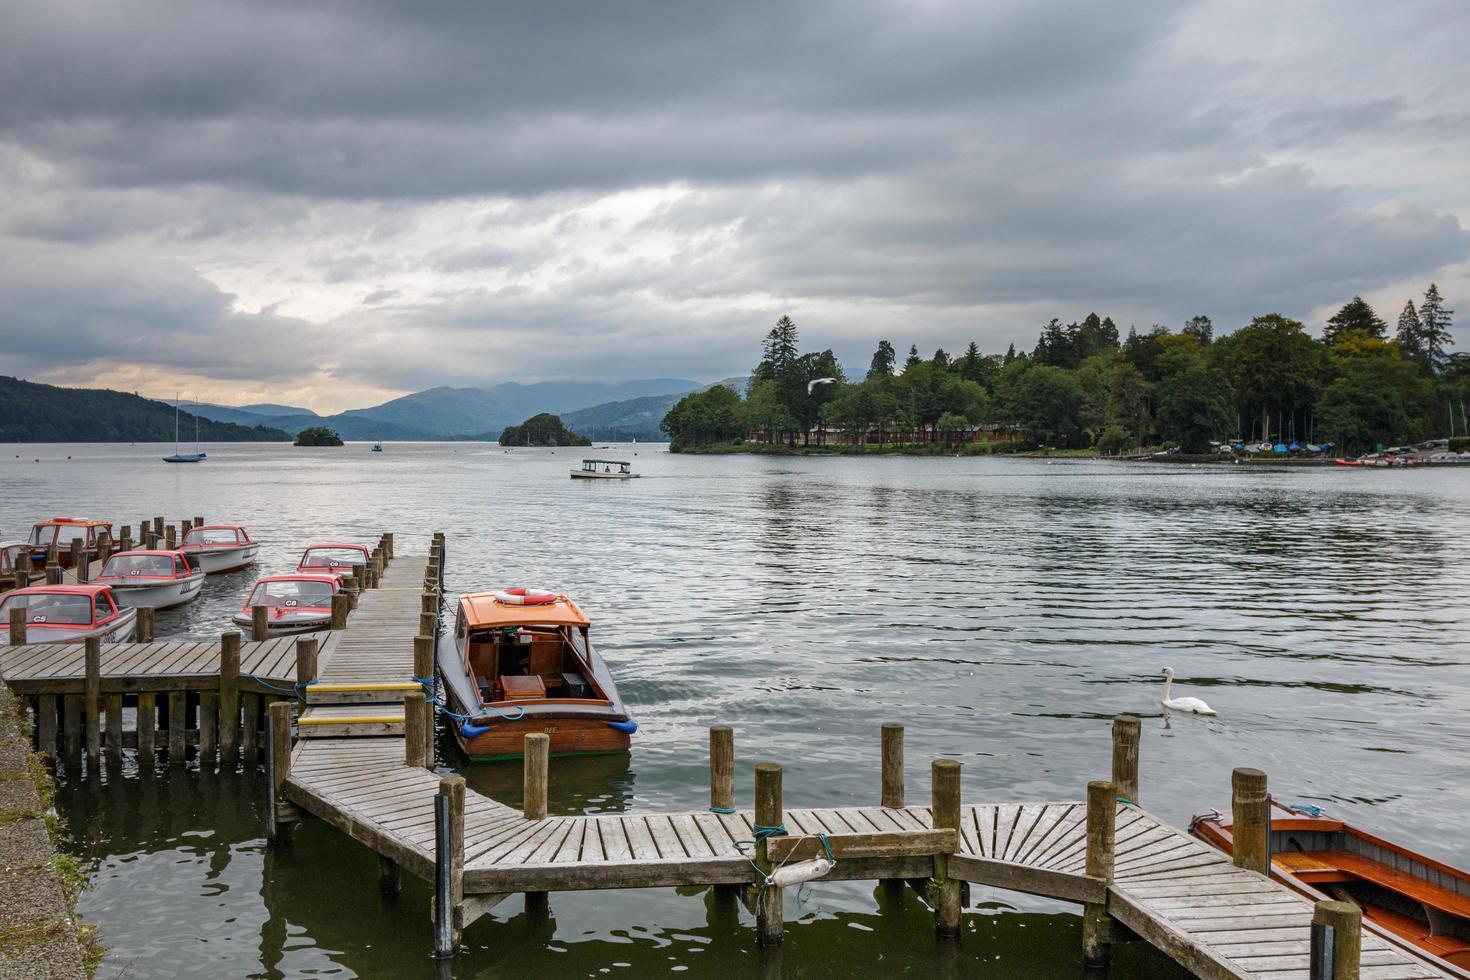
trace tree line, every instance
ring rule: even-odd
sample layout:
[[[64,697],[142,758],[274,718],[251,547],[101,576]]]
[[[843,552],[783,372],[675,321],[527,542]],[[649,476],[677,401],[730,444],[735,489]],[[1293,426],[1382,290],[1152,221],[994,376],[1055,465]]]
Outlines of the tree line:
[[[1193,316],[1177,331],[1158,325],[1122,336],[1112,318],[1091,313],[1079,322],[1045,324],[1032,351],[982,355],[974,341],[956,357],[941,348],[925,359],[913,345],[900,365],[892,343],[880,340],[863,378],[847,378],[832,351],[800,353],[796,324],[784,315],[767,335],[744,397],[720,385],[682,398],[660,425],[676,450],[733,442],[760,433],[772,441],[808,444],[819,424],[839,428],[845,441],[888,442],[891,436],[943,445],[972,440],[977,428],[996,437],[1018,435],[1028,444],[1116,452],[1138,447],[1177,445],[1190,452],[1208,451],[1212,442],[1330,443],[1350,453],[1383,444],[1467,433],[1466,404],[1470,402],[1470,353],[1450,353],[1452,314],[1432,283],[1420,303],[1407,302],[1393,331],[1368,303],[1356,296],[1330,317],[1316,337],[1299,321],[1274,313],[1256,317],[1233,332],[1217,337],[1209,316]]]

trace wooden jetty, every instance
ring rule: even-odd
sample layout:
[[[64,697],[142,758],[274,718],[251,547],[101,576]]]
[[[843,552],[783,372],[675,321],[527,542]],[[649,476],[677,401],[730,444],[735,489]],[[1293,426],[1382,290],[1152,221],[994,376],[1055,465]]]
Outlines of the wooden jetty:
[[[526,736],[523,806],[514,809],[467,789],[463,778],[435,773],[433,669],[445,544],[436,534],[428,556],[393,559],[392,536],[385,536],[326,638],[245,643],[228,633],[218,643],[162,642],[109,646],[102,664],[95,646],[18,647],[0,653],[0,673],[37,710],[40,745],[71,765],[86,755],[89,772],[103,743],[108,762],[136,744],[141,759],[165,737],[172,763],[189,749],[224,762],[227,729],[253,765],[258,752],[268,771],[268,838],[287,842],[295,821],[318,817],[379,855],[383,891],[396,892],[403,869],[434,884],[435,955],[453,956],[465,926],[517,892],[540,904],[551,891],[708,885],[726,902],[741,900],[754,915],[761,945],[781,942],[783,882],[804,867],[825,869],[818,881],[869,879],[916,889],[933,910],[939,935],[958,936],[969,885],[983,885],[1078,903],[1083,909],[1083,960],[1106,965],[1113,941],[1141,937],[1199,977],[1269,980],[1417,980],[1455,975],[1363,929],[1357,907],[1334,902],[1310,903],[1265,876],[1267,794],[1263,773],[1237,769],[1232,793],[1237,849],[1228,857],[1139,807],[1139,719],[1124,715],[1114,723],[1111,779],[1090,782],[1084,800],[1018,804],[964,803],[958,761],[933,760],[928,802],[906,799],[902,726],[884,725],[879,742],[881,777],[876,805],[817,808],[786,807],[779,765],[755,765],[755,808],[735,808],[734,732],[723,725],[710,729],[710,806],[686,811],[584,816],[548,812],[548,736]],[[165,720],[128,734],[119,728],[121,698],[135,698],[145,719],[164,698]],[[831,856],[832,867],[804,864]]]

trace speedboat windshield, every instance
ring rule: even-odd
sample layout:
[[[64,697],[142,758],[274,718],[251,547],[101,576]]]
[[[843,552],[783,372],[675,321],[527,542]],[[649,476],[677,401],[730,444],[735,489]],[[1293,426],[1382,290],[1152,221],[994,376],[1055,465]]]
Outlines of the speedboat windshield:
[[[313,606],[330,606],[333,593],[332,584],[324,582],[283,580],[257,584],[247,604],[251,606],[284,607]]]
[[[111,557],[103,571],[103,577],[125,577],[134,576],[157,577],[173,577],[176,569],[175,559],[167,555],[133,555],[125,553]]]
[[[37,594],[8,596],[0,607],[0,619],[8,620],[10,610],[23,607],[26,611],[26,621],[31,624],[90,625],[92,621],[92,605],[90,597],[86,595],[43,593]]]
[[[205,545],[224,544],[233,545],[238,543],[237,532],[231,528],[196,528],[190,530],[183,539],[186,544],[194,545],[207,544]]]
[[[300,568],[349,568],[355,564],[365,564],[367,559],[361,551],[351,548],[313,548],[306,551],[301,563]]]

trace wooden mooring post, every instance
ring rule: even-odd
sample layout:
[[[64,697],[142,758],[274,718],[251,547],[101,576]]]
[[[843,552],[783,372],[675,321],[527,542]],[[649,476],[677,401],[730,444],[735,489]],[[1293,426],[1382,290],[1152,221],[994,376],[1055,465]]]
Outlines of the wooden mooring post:
[[[961,764],[954,759],[935,759],[931,764],[931,802],[932,824],[935,829],[959,829],[961,809]],[[937,934],[943,937],[955,937],[959,935],[962,904],[962,882],[949,876],[949,855],[940,854],[934,857],[934,877],[931,890]]]
[[[1310,935],[1309,970],[1310,980],[1360,980],[1362,909],[1355,904],[1343,901],[1320,901],[1315,903]]]
[[[221,768],[231,772],[237,764],[240,726],[238,679],[240,664],[241,634],[233,631],[222,634],[220,639],[219,696],[219,724],[218,739]]]
[[[454,956],[459,947],[463,925],[463,889],[465,780],[459,776],[441,778],[435,804],[434,957],[445,960]]]
[[[1087,795],[1085,874],[1108,886],[1113,882],[1117,791],[1112,781],[1096,780],[1088,784]],[[1112,937],[1112,925],[1105,901],[1083,903],[1083,961],[1090,967],[1106,966],[1109,962]]]
[[[290,774],[292,738],[292,702],[283,700],[271,704],[268,709],[266,721],[269,746],[266,753],[267,821],[267,839],[274,844],[289,843],[294,822],[299,813],[283,795],[283,787]]]
[[[1248,768],[1235,768],[1232,773],[1232,859],[1235,866],[1269,876],[1270,857],[1269,848],[1269,798],[1266,773],[1258,769]]]
[[[17,607],[9,610],[9,644],[14,645],[26,645],[28,634],[26,616],[26,609]]]
[[[84,639],[84,704],[85,748],[88,770],[93,776],[97,773],[101,758],[101,637],[91,636]]]
[[[710,772],[710,810],[719,813],[735,813],[734,792],[734,738],[732,726],[716,725],[709,728]]]
[[[902,808],[905,804],[904,757],[904,725],[888,722],[881,726],[881,805],[886,808]]]
[[[780,832],[783,816],[782,783],[782,767],[773,763],[758,763],[755,768],[755,863],[762,875],[769,876],[774,869],[768,853],[767,836]],[[769,947],[778,945],[783,941],[784,913],[782,901],[783,888],[767,881],[757,886],[756,899],[757,941],[760,946]]]
[[[329,628],[333,630],[340,630],[346,628],[351,606],[351,599],[346,592],[339,592],[332,595],[331,606],[331,614]]]
[[[549,736],[543,733],[532,733],[524,736],[523,743],[524,770],[523,775],[523,817],[528,820],[542,820],[547,817],[549,789]]]
[[[268,606],[262,605],[257,605],[251,607],[251,639],[255,642],[264,642],[269,636],[268,630],[270,610]]]
[[[1139,770],[1139,755],[1141,731],[1141,720],[1137,715],[1123,714],[1114,719],[1112,730],[1112,779],[1118,796],[1135,805],[1140,805]]]
[[[426,687],[425,718],[423,736],[426,767],[432,768],[436,759],[433,705],[429,704],[427,695],[435,690],[436,684],[434,638],[426,635],[417,635],[414,640],[414,679]]]
[[[306,687],[317,679],[319,647],[318,640],[313,637],[299,638],[295,644],[296,662],[296,680],[299,690],[304,691]]]
[[[134,632],[136,641],[142,643],[149,643],[154,642],[155,610],[150,607],[138,607],[136,611],[135,627]]]
[[[78,538],[72,538],[69,547],[69,564],[78,582],[86,582],[87,562],[84,553],[84,542]]]
[[[429,720],[427,698],[421,690],[406,695],[404,699],[404,732],[405,764],[410,767],[429,768],[428,749],[428,741],[424,730]]]

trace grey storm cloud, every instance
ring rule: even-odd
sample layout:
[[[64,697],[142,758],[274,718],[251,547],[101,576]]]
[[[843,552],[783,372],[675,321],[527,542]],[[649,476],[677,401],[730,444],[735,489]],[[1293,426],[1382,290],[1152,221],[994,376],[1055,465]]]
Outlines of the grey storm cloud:
[[[1040,323],[1097,309],[1142,325],[1208,311],[1226,329],[1267,310],[1296,315],[1431,275],[1470,286],[1463,167],[1470,72],[1461,58],[1435,57],[1428,73],[1408,55],[1450,54],[1470,15],[1456,0],[1411,0],[1415,17],[1366,4],[1165,2],[1100,5],[1047,0],[703,4],[684,3],[92,2],[0,3],[0,369],[81,377],[92,362],[132,360],[217,379],[300,380],[313,372],[263,352],[279,341],[333,351],[327,373],[346,384],[386,390],[597,372],[718,377],[746,369],[770,318],[796,313],[808,340],[858,363],[876,338],[944,345],[1029,343]]]

